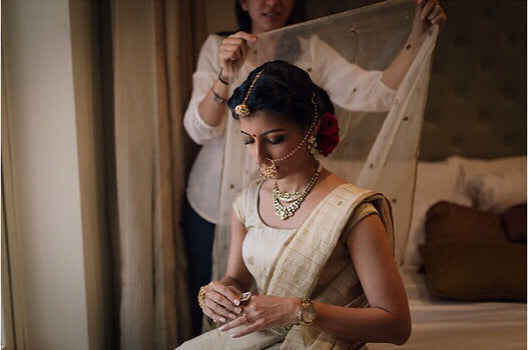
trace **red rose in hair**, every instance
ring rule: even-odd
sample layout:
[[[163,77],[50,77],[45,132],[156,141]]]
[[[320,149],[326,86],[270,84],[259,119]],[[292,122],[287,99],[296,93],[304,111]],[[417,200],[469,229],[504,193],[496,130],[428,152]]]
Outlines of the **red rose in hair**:
[[[337,118],[332,114],[327,112],[323,116],[320,124],[320,128],[317,136],[318,150],[320,154],[326,157],[335,149],[339,142],[339,130]]]
[[[325,157],[327,157],[335,148],[338,144],[339,143],[339,139],[338,135],[327,135],[319,140],[318,141],[318,149],[319,153]]]
[[[339,130],[338,123],[338,121],[336,117],[330,113],[326,112],[323,116],[320,125],[320,129],[319,133],[322,134],[328,135],[333,134],[338,134]]]

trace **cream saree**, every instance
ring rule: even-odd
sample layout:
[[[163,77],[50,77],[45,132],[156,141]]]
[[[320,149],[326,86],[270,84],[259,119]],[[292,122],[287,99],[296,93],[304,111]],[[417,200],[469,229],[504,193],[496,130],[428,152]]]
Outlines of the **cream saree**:
[[[368,307],[368,303],[350,259],[333,259],[333,253],[341,235],[351,218],[356,208],[363,202],[371,202],[375,207],[386,228],[390,245],[394,247],[393,221],[389,202],[383,195],[348,184],[344,184],[337,187],[315,208],[285,246],[276,260],[264,290],[266,295],[289,297],[308,297],[321,302],[356,308]],[[282,341],[281,349],[360,349],[364,343],[348,341],[310,327],[294,326],[285,334],[272,330],[259,331],[233,340],[230,335],[240,329],[224,332],[214,329],[181,345],[178,349],[263,349]],[[322,271],[329,269],[336,271],[326,284],[321,285]]]

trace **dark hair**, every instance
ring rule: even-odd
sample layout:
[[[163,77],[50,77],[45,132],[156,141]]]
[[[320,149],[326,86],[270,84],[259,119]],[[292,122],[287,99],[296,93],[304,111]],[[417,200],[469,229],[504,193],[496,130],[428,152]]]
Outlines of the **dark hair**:
[[[248,12],[243,10],[240,4],[239,0],[235,0],[235,13],[238,25],[237,31],[224,31],[216,33],[221,36],[228,36],[238,31],[242,31],[246,32],[251,33],[252,29],[252,25],[251,18]],[[285,24],[285,25],[289,25],[297,23],[302,22],[304,17],[303,14],[303,8],[299,5],[299,1],[295,1],[292,11],[290,15]]]
[[[303,128],[309,127],[314,119],[314,107],[311,99],[314,93],[318,111],[318,118],[327,112],[334,114],[334,107],[327,93],[320,87],[313,83],[308,73],[300,68],[281,60],[268,62],[253,70],[246,79],[234,92],[228,101],[228,105],[234,118],[238,120],[238,116],[233,112],[236,106],[242,103],[256,75],[261,71],[261,75],[255,83],[245,104],[247,105],[252,113],[258,111],[266,111],[279,114]]]

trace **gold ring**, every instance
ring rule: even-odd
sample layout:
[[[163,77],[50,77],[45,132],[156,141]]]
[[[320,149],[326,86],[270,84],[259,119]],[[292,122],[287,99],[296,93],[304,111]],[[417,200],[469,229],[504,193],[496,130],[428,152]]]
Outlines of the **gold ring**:
[[[201,287],[200,286],[199,292],[197,297],[200,308],[203,309],[205,302],[207,289],[211,284],[213,282],[210,282],[210,283]]]
[[[241,294],[239,298],[240,305],[244,305],[245,303],[249,302],[252,295],[252,293],[250,292],[246,292],[242,294]]]

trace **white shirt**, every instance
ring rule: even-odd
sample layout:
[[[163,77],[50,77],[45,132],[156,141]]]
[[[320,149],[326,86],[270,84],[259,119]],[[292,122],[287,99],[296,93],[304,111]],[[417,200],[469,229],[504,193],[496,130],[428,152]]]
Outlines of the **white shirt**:
[[[203,146],[194,163],[190,173],[187,189],[187,198],[194,210],[205,219],[214,223],[229,223],[229,215],[222,213],[225,218],[219,218],[221,187],[224,186],[223,193],[233,200],[249,181],[240,181],[240,172],[250,179],[254,178],[258,172],[253,162],[243,159],[244,147],[242,141],[232,140],[239,133],[227,132],[238,127],[237,121],[232,118],[229,109],[220,125],[215,127],[209,125],[199,116],[198,105],[204,98],[213,84],[220,70],[218,55],[218,49],[223,38],[217,35],[210,35],[203,45],[199,57],[196,71],[193,75],[193,90],[190,102],[184,117],[184,126],[191,138],[197,143]],[[301,53],[295,64],[309,73],[313,82],[327,91],[333,103],[347,110],[381,112],[389,110],[396,92],[381,82],[382,71],[367,71],[356,65],[350,63],[314,34],[308,39],[299,38]],[[255,68],[247,60],[238,73],[244,78]],[[231,168],[227,171],[223,171],[223,164],[243,164],[239,170]],[[226,142],[226,134],[230,135],[230,142]],[[232,158],[240,158],[234,162]]]

